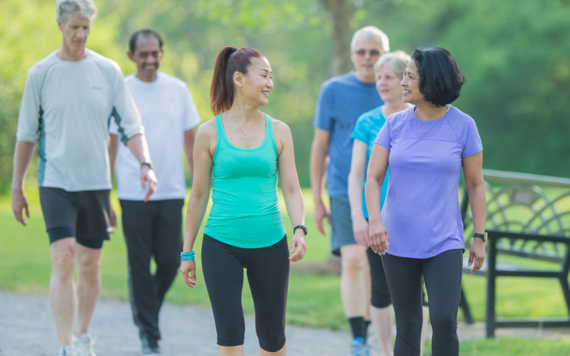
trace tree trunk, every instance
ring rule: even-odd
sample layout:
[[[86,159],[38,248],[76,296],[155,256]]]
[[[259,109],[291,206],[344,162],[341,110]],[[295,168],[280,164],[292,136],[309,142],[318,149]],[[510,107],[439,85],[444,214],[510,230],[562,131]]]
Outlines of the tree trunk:
[[[350,43],[351,39],[350,20],[353,13],[352,0],[320,0],[321,3],[330,14],[333,20],[332,43],[332,52],[331,67],[332,75],[335,76],[343,74],[350,71],[353,66],[350,60]]]

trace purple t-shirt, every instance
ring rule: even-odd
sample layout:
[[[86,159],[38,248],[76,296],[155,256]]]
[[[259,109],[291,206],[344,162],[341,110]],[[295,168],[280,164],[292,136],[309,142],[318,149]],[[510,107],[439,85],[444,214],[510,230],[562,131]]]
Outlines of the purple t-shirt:
[[[383,223],[388,233],[390,243],[388,253],[395,256],[411,258],[429,258],[451,249],[464,249],[463,227],[458,198],[458,188],[462,165],[462,158],[481,152],[483,148],[474,119],[452,106],[443,117],[432,121],[423,121],[417,118],[412,107],[390,116],[380,132],[375,142],[390,150],[389,158],[390,182],[381,215]]]

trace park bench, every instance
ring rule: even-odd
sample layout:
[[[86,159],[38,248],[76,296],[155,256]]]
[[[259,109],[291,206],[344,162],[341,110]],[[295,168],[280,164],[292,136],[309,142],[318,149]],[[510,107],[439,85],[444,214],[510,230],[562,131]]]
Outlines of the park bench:
[[[487,252],[484,266],[476,275],[485,276],[487,280],[486,323],[486,337],[494,337],[497,328],[542,327],[570,327],[570,291],[568,280],[570,265],[570,179],[529,174],[508,172],[493,170],[483,170],[487,197],[487,215],[486,226],[488,233]],[[496,286],[500,277],[556,278],[560,284],[569,316],[561,320],[548,319],[536,320],[516,319],[512,320],[496,319]],[[466,249],[468,250],[472,240],[473,227],[468,194],[464,188],[461,206],[461,211],[463,218]],[[463,289],[460,304],[467,324],[473,322],[466,296]],[[470,269],[465,261],[464,273],[469,273]],[[469,258],[466,252],[465,259]]]

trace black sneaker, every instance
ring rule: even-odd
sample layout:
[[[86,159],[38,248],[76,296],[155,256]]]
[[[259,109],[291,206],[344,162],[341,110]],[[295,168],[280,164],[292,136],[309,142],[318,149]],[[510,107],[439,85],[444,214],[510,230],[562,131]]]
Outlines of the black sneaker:
[[[149,356],[160,355],[161,355],[160,348],[158,343],[158,339],[152,338],[141,338],[141,342],[142,348],[141,355]]]

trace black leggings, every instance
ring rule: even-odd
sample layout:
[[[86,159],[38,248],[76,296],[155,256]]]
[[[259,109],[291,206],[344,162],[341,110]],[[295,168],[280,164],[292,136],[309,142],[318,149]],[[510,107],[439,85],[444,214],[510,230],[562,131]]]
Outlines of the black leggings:
[[[369,263],[371,280],[371,305],[376,308],[387,308],[392,302],[389,288],[385,274],[382,258],[379,254],[375,253],[370,247],[366,251]]]
[[[270,352],[275,352],[281,350],[285,344],[285,320],[289,273],[289,258],[288,243],[285,237],[275,244],[266,248],[248,249],[231,246],[204,234],[202,249],[202,268],[213,311],[217,333],[217,345],[229,347],[243,345],[244,341],[245,327],[242,305],[243,269],[247,268],[247,275],[254,303],[256,331],[261,349]]]
[[[395,311],[397,332],[394,356],[420,356],[420,340],[422,324],[422,311],[421,278],[423,273],[429,299],[429,305],[430,319],[433,331],[432,344],[432,356],[459,356],[459,342],[456,331],[457,327],[457,315],[461,290],[462,268],[463,261],[462,250],[457,249],[446,251],[434,257],[425,259],[404,258],[387,254],[382,257],[386,275],[390,289]]]

